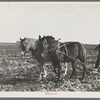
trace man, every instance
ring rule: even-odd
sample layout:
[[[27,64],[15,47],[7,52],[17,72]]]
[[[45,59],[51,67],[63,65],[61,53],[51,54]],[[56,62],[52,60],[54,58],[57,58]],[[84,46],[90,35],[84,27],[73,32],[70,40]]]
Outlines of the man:
[[[95,68],[98,68],[100,63],[100,44],[98,45],[93,49],[98,50],[98,56],[95,64]]]

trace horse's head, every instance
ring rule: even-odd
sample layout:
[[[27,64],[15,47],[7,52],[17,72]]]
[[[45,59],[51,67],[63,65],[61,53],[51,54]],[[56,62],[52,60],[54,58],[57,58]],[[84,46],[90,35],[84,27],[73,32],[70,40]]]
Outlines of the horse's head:
[[[100,44],[95,47],[94,46],[94,50],[100,50]]]
[[[47,56],[49,49],[49,45],[46,37],[44,36],[42,39],[40,35],[39,34],[38,45],[38,50],[41,56],[41,57],[45,58]]]
[[[23,39],[20,38],[20,45],[22,52],[21,51],[22,55],[23,55],[27,54],[25,53],[29,51],[29,44],[26,38],[26,37]]]
[[[52,47],[53,42],[51,42],[55,40],[54,39],[52,36],[45,36],[41,38],[40,34],[39,37],[39,38],[36,44],[36,51],[40,53],[39,54],[42,56],[40,57],[46,58],[49,52],[49,51]]]

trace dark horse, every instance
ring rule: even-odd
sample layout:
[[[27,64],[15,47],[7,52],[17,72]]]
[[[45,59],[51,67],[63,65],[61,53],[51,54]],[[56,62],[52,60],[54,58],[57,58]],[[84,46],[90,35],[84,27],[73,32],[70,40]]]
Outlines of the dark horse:
[[[100,63],[100,44],[98,45],[93,49],[98,50],[98,56],[95,64],[95,68],[98,68]]]
[[[75,73],[75,69],[77,66],[77,60],[75,59],[79,59],[80,61],[80,62],[84,63],[83,66],[83,73],[82,80],[85,75],[85,65],[86,57],[86,53],[85,49],[81,43],[77,42],[72,42],[60,43],[59,41],[55,40],[55,38],[51,36],[44,36],[42,39],[40,35],[39,38],[39,39],[37,43],[36,44],[36,51],[40,53],[37,53],[40,55],[42,59],[44,59],[43,61],[47,60],[52,62],[53,68],[54,66],[54,71],[57,75],[58,76],[58,80],[60,79],[60,75],[62,66],[62,62],[63,63],[71,62],[72,64],[72,66],[73,70],[71,75],[70,78],[72,78]],[[42,64],[43,66],[43,63]]]
[[[24,55],[28,52],[31,52],[33,57],[34,55],[34,48],[36,41],[37,40],[30,38],[26,38],[26,37],[23,39],[20,38],[20,45],[21,49],[22,53],[21,51],[22,55]]]

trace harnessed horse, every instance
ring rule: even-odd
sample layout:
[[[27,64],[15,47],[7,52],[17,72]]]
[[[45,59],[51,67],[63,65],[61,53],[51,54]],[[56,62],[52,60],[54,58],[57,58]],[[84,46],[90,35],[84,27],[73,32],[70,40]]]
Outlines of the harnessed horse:
[[[72,76],[75,75],[75,69],[77,66],[77,62],[81,63],[83,66],[83,73],[82,80],[85,75],[85,69],[86,69],[85,65],[86,57],[86,53],[85,49],[81,43],[77,42],[72,42],[60,43],[56,40],[55,39],[54,37],[50,36],[44,36],[42,39],[40,35],[39,38],[39,39],[36,45],[36,50],[41,57],[41,59],[44,59],[42,64],[43,66],[43,64],[46,60],[51,61],[54,68],[54,71],[57,75],[58,76],[58,80],[60,79],[60,75],[62,66],[62,63],[66,63],[70,62],[72,63],[72,67],[73,69],[72,73],[70,77],[70,78],[74,77]],[[41,68],[43,68],[42,65]],[[57,72],[56,70],[57,68]],[[78,59],[80,60],[77,60]],[[66,72],[65,73],[66,75]]]

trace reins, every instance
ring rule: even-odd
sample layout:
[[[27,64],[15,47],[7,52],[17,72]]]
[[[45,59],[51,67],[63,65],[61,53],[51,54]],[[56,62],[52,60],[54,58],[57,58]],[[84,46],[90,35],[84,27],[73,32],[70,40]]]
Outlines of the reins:
[[[68,55],[64,53],[59,50],[56,51],[72,59],[73,60],[78,62],[82,64],[82,65],[86,65],[86,64],[76,59],[75,59]]]
[[[66,45],[71,44],[72,43],[68,43],[66,44],[64,42],[64,44],[58,47],[58,49]],[[49,51],[49,52],[53,50],[55,48],[51,48]]]

